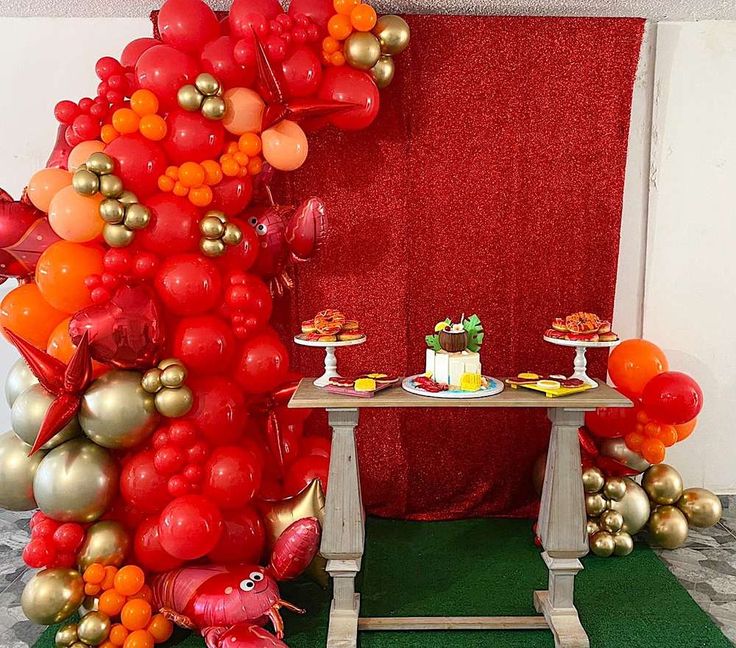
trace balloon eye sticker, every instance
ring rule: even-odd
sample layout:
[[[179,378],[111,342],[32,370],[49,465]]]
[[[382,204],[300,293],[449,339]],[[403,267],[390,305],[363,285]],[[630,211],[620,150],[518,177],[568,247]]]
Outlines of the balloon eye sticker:
[[[248,592],[253,590],[255,586],[255,584],[252,580],[248,579],[241,581],[240,585],[240,589],[243,591]]]
[[[265,235],[266,234],[268,230],[267,226],[263,223],[256,225],[256,233],[261,236]]]
[[[250,578],[252,581],[259,582],[263,580],[263,575],[259,572],[253,572],[250,574]]]

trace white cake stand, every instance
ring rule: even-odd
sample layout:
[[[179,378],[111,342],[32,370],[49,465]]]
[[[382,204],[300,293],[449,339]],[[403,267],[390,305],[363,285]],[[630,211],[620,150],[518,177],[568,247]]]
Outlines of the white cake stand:
[[[595,342],[591,341],[569,340],[553,338],[543,336],[544,341],[556,345],[566,347],[574,347],[576,352],[574,363],[574,371],[570,378],[577,378],[594,388],[598,386],[597,381],[587,375],[587,367],[586,350],[589,348],[611,348],[617,346],[621,340]]]
[[[366,336],[353,340],[326,342],[311,340],[306,340],[295,335],[294,342],[299,345],[309,347],[325,348],[324,374],[314,381],[314,385],[318,387],[324,387],[328,385],[330,377],[340,377],[337,368],[337,359],[335,349],[341,347],[346,347],[359,345],[366,342]]]

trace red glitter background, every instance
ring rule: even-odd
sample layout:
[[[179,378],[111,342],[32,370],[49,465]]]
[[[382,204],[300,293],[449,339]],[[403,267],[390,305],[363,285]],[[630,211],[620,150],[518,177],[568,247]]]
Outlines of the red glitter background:
[[[397,58],[397,78],[382,94],[381,116],[368,130],[355,133],[324,131],[311,138],[308,162],[279,188],[281,203],[317,194],[328,202],[329,236],[318,259],[298,268],[296,289],[290,298],[290,328],[325,307],[335,307],[360,320],[369,338],[364,346],[338,351],[342,373],[376,370],[405,374],[424,370],[424,336],[440,318],[478,313],[488,333],[481,353],[484,371],[499,377],[525,370],[556,372],[572,368],[572,351],[545,345],[540,336],[553,317],[585,308],[607,318],[612,315],[631,96],[643,29],[643,20],[410,16],[412,46]],[[534,459],[546,448],[550,428],[542,411],[444,410],[363,411],[357,436],[364,498],[369,513],[426,520],[493,515],[531,515],[537,503],[529,480]],[[292,345],[293,367],[309,376],[321,373],[322,353]],[[589,353],[592,375],[604,375],[605,354]],[[324,413],[318,413],[314,425],[324,428]]]

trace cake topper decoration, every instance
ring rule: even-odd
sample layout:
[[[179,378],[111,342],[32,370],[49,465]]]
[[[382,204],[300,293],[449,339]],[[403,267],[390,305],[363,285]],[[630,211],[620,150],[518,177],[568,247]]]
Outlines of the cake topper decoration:
[[[484,336],[483,326],[478,316],[474,314],[467,318],[463,314],[458,323],[453,323],[450,317],[435,324],[435,334],[427,335],[425,339],[428,347],[436,352],[443,350],[449,352],[461,352],[467,350],[471,352],[478,352],[482,344]]]

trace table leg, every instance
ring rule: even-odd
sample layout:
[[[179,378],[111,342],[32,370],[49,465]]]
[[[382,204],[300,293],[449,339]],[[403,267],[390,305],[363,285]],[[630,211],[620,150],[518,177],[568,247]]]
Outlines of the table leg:
[[[360,569],[364,548],[364,520],[355,436],[355,429],[358,423],[358,409],[328,409],[328,418],[333,434],[321,552],[327,563],[327,570],[333,580],[333,599],[331,604],[327,648],[356,648],[357,638],[360,595],[355,592],[355,578]]]
[[[556,648],[589,648],[589,640],[580,622],[574,603],[574,577],[582,568],[579,558],[588,552],[584,495],[581,478],[581,460],[577,429],[584,423],[584,412],[549,408],[548,413],[552,426],[541,504],[538,530],[545,551],[542,556],[549,570],[549,590],[535,592],[534,601],[537,611],[543,613],[554,635]]]

